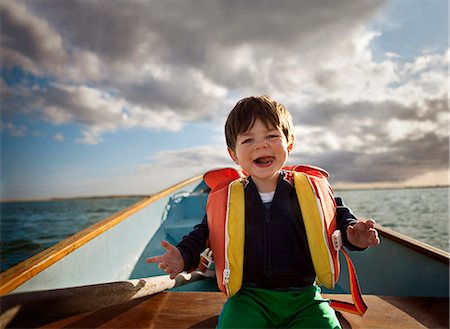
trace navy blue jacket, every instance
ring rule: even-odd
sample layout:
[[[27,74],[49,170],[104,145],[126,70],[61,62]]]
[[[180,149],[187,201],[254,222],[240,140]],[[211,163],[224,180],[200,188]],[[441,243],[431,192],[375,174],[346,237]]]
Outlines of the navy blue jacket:
[[[245,188],[245,231],[244,272],[243,285],[274,289],[285,289],[300,288],[312,285],[316,277],[312,262],[298,199],[292,185],[282,178],[283,173],[279,179],[273,199],[270,204],[264,204],[251,178]],[[205,249],[209,233],[206,215],[202,222],[194,227],[193,231],[183,238],[177,246],[182,254],[185,264],[185,270],[196,268],[199,262],[199,255]],[[356,219],[349,209],[343,205],[341,198],[335,198],[337,206],[337,228],[341,230],[344,245],[351,250],[363,250],[350,244],[347,239],[346,232],[347,226],[356,223]]]

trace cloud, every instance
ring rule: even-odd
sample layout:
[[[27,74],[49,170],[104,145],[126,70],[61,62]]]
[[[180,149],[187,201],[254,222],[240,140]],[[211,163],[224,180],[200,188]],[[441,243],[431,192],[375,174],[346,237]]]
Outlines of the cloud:
[[[0,122],[0,131],[4,131],[5,132],[9,135],[15,137],[23,137],[27,135],[27,131],[28,131],[26,127],[22,125],[18,126],[12,123],[11,122],[7,123]]]
[[[380,12],[386,1],[265,1],[188,0],[184,1],[62,1],[40,0],[15,2],[7,0],[0,3],[2,19],[2,39],[1,48],[3,73],[18,66],[46,82],[40,83],[11,85],[4,78],[1,82],[4,112],[11,116],[20,113],[57,125],[76,124],[81,131],[75,142],[93,145],[101,143],[110,132],[141,127],[152,130],[177,131],[190,122],[211,121],[224,117],[239,98],[253,94],[268,94],[286,105],[292,113],[297,129],[297,150],[292,161],[315,163],[335,172],[335,179],[345,182],[373,182],[383,180],[402,181],[423,175],[429,170],[441,171],[448,167],[448,113],[447,83],[449,51],[425,50],[413,60],[405,60],[401,55],[387,52],[383,60],[374,60],[372,45],[383,33],[370,29],[369,24]],[[162,170],[181,163],[189,163],[192,172],[226,161],[227,156],[216,156],[211,150],[195,149],[160,154],[140,170]],[[216,160],[210,162],[202,153]],[[354,168],[363,168],[359,174]]]
[[[332,181],[343,183],[372,183],[391,182],[398,183],[433,172],[448,170],[449,146],[447,137],[440,137],[430,131],[415,138],[406,138],[387,143],[382,140],[373,139],[371,143],[367,142],[359,144],[354,147],[334,148],[329,145],[317,146],[322,152],[302,151],[301,146],[297,145],[297,151],[291,156],[291,162],[298,163],[312,163],[325,168],[333,173]],[[448,184],[448,176],[441,177],[440,184]],[[341,141],[337,136],[333,136],[336,140]]]
[[[64,141],[64,135],[60,133],[56,133],[58,134],[53,135],[53,140],[60,142]]]
[[[70,123],[76,123],[84,127],[82,131],[82,138],[77,139],[78,142],[88,144],[97,144],[102,141],[102,134],[106,132],[113,132],[119,129],[128,129],[136,127],[142,127],[153,129],[177,130],[181,127],[182,123],[174,111],[163,111],[162,113],[155,110],[144,109],[134,105],[123,98],[119,98],[95,88],[85,86],[50,84],[43,93],[37,94],[30,100],[34,109],[39,112],[41,117],[46,121],[56,125],[60,125]]]
[[[50,27],[47,21],[40,19],[28,10],[25,5],[17,2],[9,1],[2,1],[0,8],[2,35],[2,46],[1,50],[2,60],[2,65],[17,65],[37,74],[55,73],[54,68],[58,69],[66,62],[66,52],[63,45],[63,41],[60,35]]]
[[[116,102],[127,101],[129,115],[135,110],[142,115],[142,111],[163,113],[172,118],[174,113],[179,117],[177,128],[185,121],[207,120],[227,110],[224,105],[231,94],[266,93],[278,92],[286,87],[293,88],[283,76],[296,67],[302,67],[301,62],[314,59],[327,48],[350,37],[360,29],[365,20],[379,10],[382,0],[355,5],[352,1],[305,2],[285,1],[283,5],[264,0],[255,5],[247,2],[237,3],[225,1],[188,1],[181,3],[161,1],[109,2],[106,6],[104,1],[74,2],[37,1],[6,2],[2,7],[2,13],[6,17],[3,32],[6,42],[2,43],[2,52],[14,54],[3,64],[7,67],[18,65],[37,74],[54,77],[60,90],[78,88],[97,89],[99,94],[110,93]],[[85,131],[94,127],[99,132],[95,112],[87,110],[94,118],[88,118],[78,105],[63,111],[59,108],[45,109],[44,114],[46,119],[60,114],[62,122],[82,122]],[[54,87],[50,92],[42,91],[40,101],[51,104],[55,91]],[[177,129],[167,122],[165,127],[157,125],[156,129]],[[118,123],[114,129],[120,129],[122,125]],[[144,122],[143,127],[153,127]]]
[[[324,167],[332,172],[334,182],[359,183],[391,182],[400,183],[433,172],[448,170],[449,153],[448,140],[448,100],[443,94],[441,99],[416,103],[406,106],[391,101],[378,103],[364,102],[349,104],[335,103],[313,104],[310,109],[297,116],[296,152],[293,156],[293,162],[312,163]],[[434,184],[448,184],[448,175],[442,177],[440,182],[435,180]]]
[[[229,155],[225,145],[208,145],[204,146],[201,146],[173,151],[162,151],[150,157],[150,165],[143,165],[137,168],[137,172],[142,173],[148,173],[161,172],[166,173],[165,177],[174,175],[178,175],[176,173],[168,174],[175,168],[180,168],[180,177],[187,177],[202,173],[213,168],[224,166],[235,166]]]
[[[105,129],[113,129],[118,121],[122,118],[122,110],[125,104],[124,100],[119,99],[112,97],[106,93],[102,93],[99,89],[82,86],[72,86],[53,84],[35,100],[35,106],[42,110],[42,115],[46,120],[55,124],[61,124],[74,121],[83,124],[87,126],[98,127]]]

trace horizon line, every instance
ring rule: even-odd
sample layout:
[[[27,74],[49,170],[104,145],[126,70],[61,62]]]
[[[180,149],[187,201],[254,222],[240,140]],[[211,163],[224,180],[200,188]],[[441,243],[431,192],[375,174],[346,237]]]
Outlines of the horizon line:
[[[144,198],[151,197],[154,193],[150,193],[148,194],[127,194],[99,195],[83,196],[61,197],[35,198],[18,198],[4,199],[0,198],[0,203],[7,203],[30,202],[41,202],[64,201],[76,200],[97,199],[108,199],[131,198]],[[437,188],[449,188],[450,184],[446,184],[442,185],[429,185],[407,186],[389,186],[357,187],[359,186],[351,187],[341,187],[333,188],[334,191],[347,191],[370,190],[383,190],[387,189],[391,190],[396,189],[414,189]]]

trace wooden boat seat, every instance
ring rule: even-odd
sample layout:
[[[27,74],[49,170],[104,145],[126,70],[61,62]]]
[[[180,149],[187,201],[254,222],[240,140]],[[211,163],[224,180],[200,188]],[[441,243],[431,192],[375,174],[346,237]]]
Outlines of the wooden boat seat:
[[[163,292],[156,295],[113,306],[92,312],[83,313],[47,324],[42,328],[215,328],[220,311],[226,298],[223,294],[215,292]],[[365,300],[368,306],[368,312],[362,317],[347,313],[338,314],[343,328],[411,328],[448,328],[449,322],[448,298],[400,297],[382,297],[371,295],[366,295]],[[351,297],[347,295],[335,295],[323,294],[327,298],[351,301]]]

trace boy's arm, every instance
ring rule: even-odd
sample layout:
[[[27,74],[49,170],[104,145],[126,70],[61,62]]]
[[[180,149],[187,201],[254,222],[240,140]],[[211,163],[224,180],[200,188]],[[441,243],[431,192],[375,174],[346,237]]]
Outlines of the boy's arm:
[[[161,244],[167,251],[162,255],[150,257],[146,259],[146,263],[158,263],[158,267],[168,273],[172,279],[182,271],[188,271],[197,268],[200,258],[200,253],[206,248],[206,240],[208,237],[209,233],[206,216],[205,216],[202,222],[194,227],[194,230],[190,232],[187,236],[184,236],[181,242],[176,247],[166,241],[161,241]]]
[[[359,248],[353,245],[348,241],[347,234],[347,229],[348,227],[357,223],[357,219],[352,213],[350,209],[345,206],[343,200],[339,197],[335,197],[336,205],[336,209],[337,229],[341,230],[342,241],[344,246],[351,250],[356,250],[361,251],[366,248]]]
[[[358,221],[349,208],[345,205],[343,200],[338,197],[333,198],[336,202],[336,214],[337,228],[341,231],[342,241],[343,245],[350,250],[362,251],[367,248],[360,248],[354,245],[348,241],[347,230],[349,226],[355,225]]]
[[[344,246],[353,251],[362,251],[371,246],[376,246],[379,242],[378,234],[374,227],[374,221],[370,219],[368,220],[359,220],[354,216],[349,208],[345,206],[343,200],[339,197],[334,198],[336,202],[337,224],[337,228],[341,231],[342,239]]]

